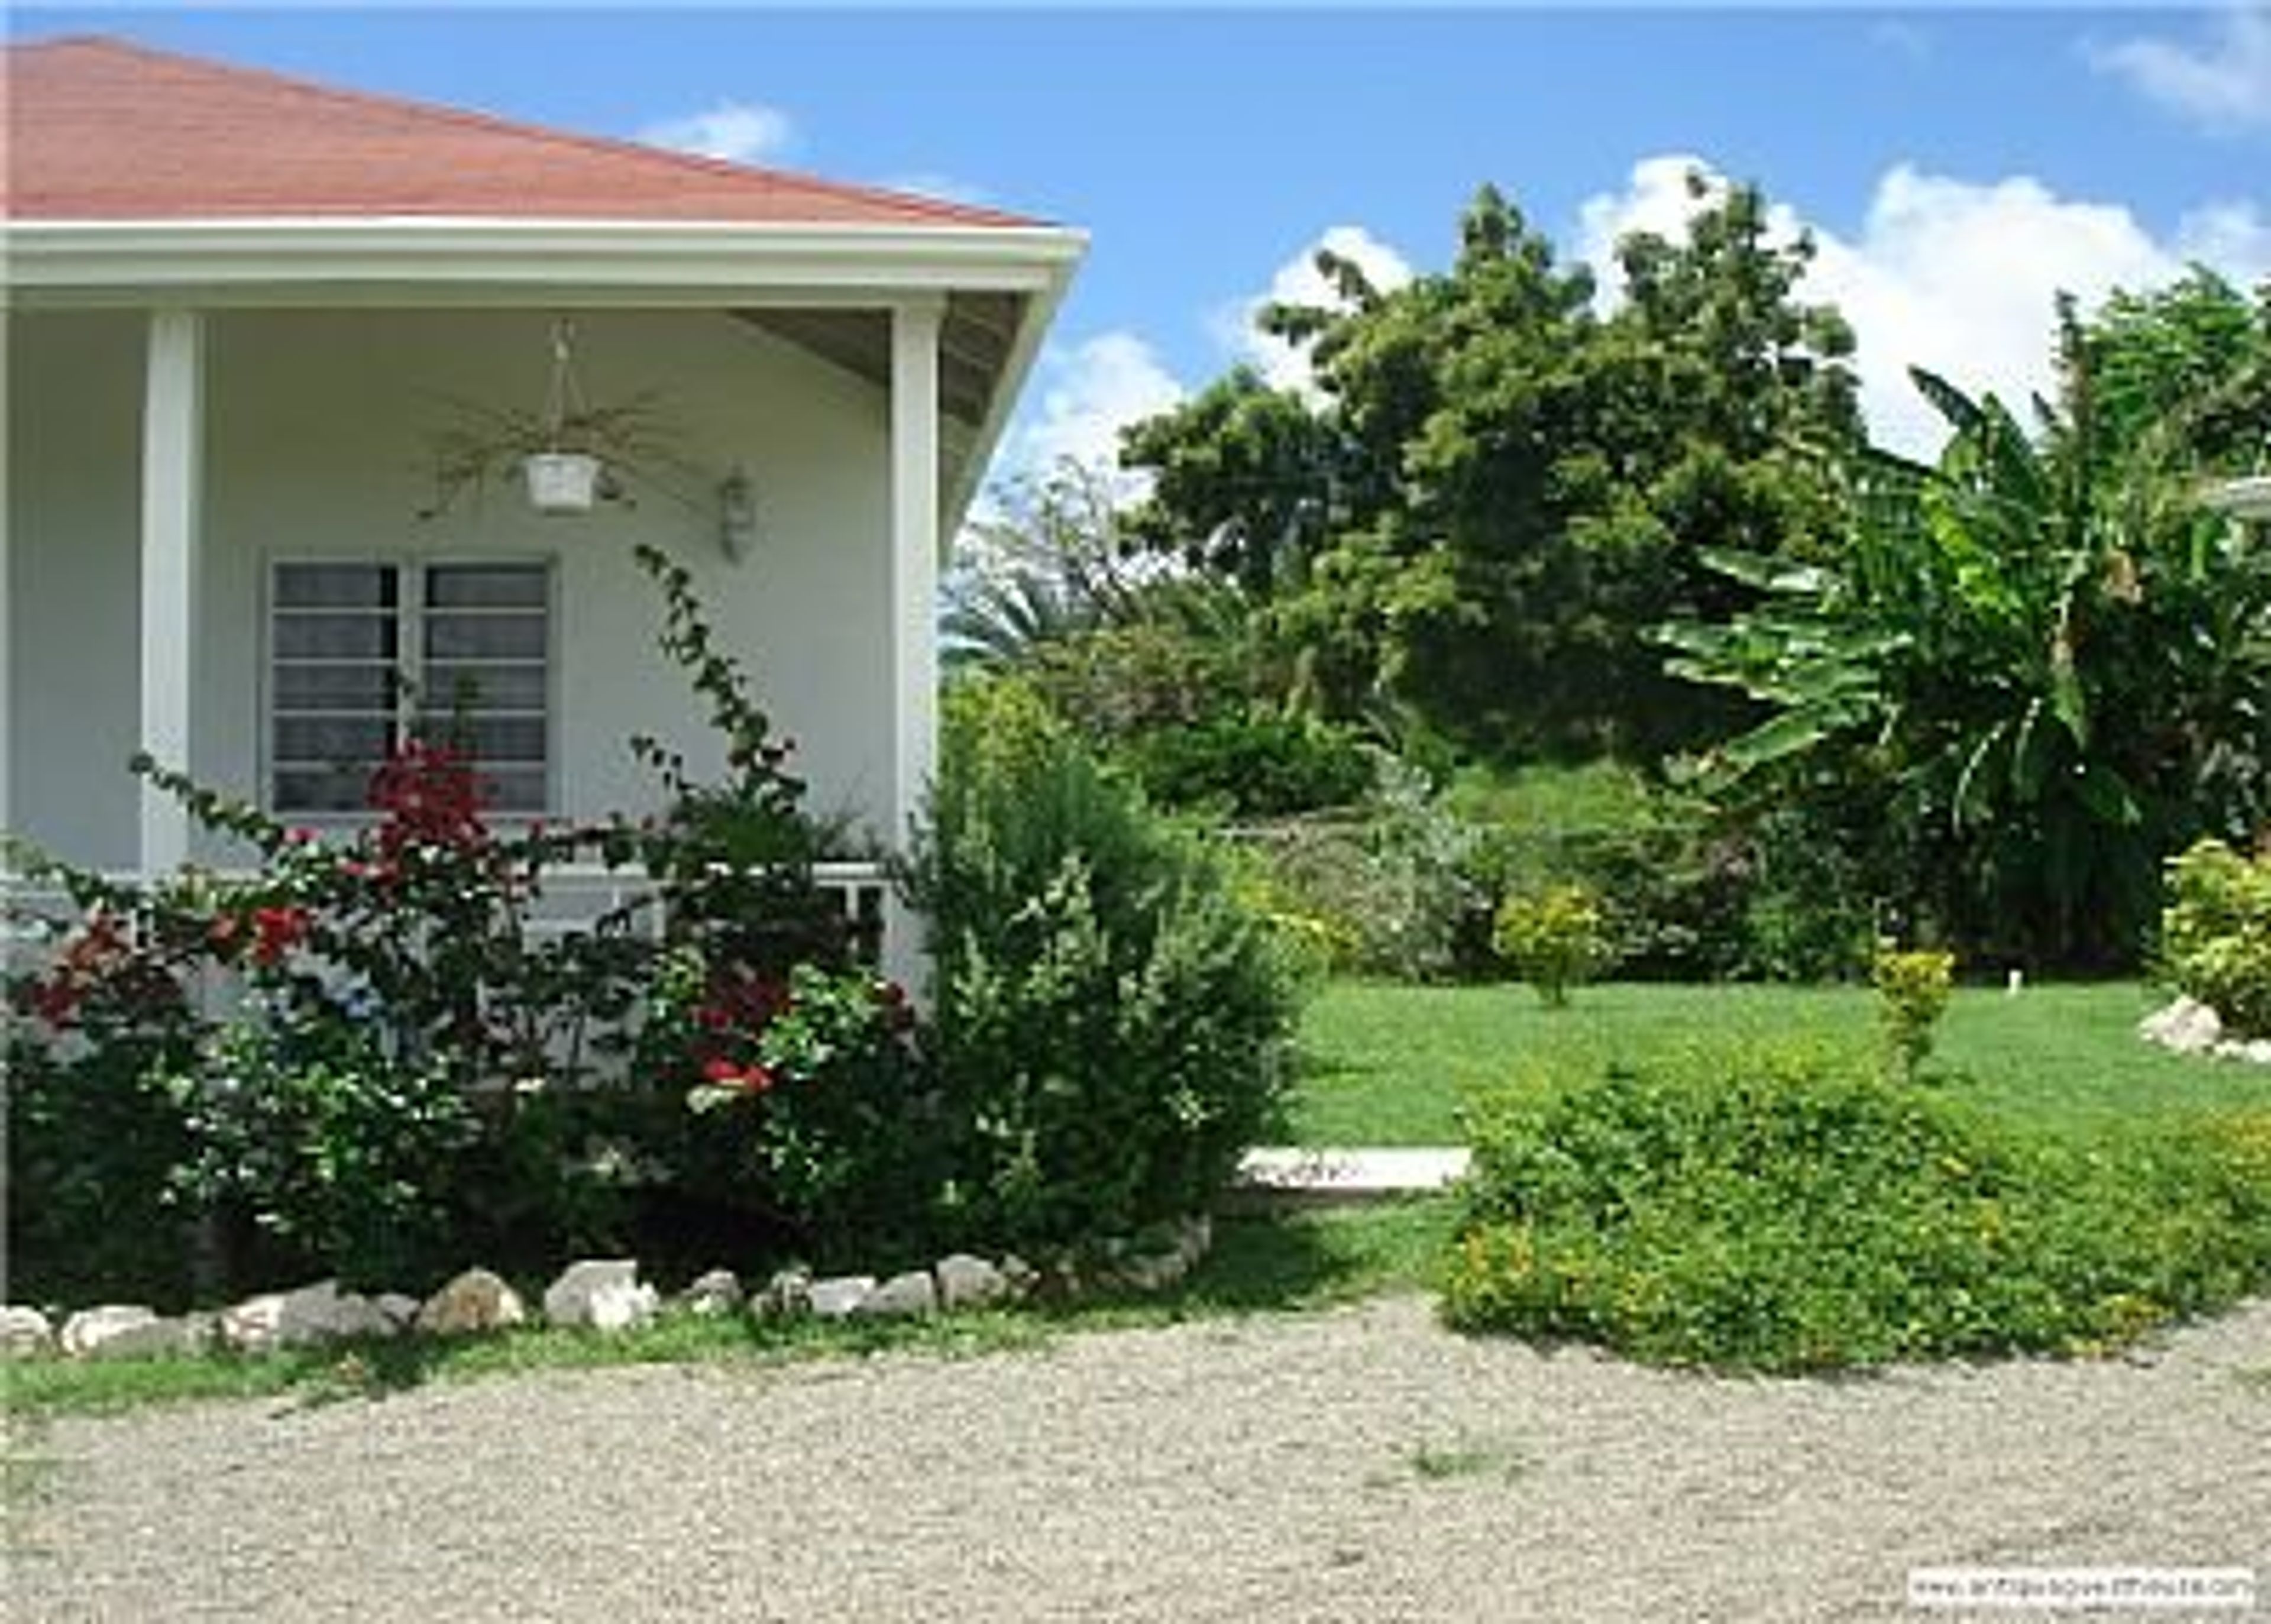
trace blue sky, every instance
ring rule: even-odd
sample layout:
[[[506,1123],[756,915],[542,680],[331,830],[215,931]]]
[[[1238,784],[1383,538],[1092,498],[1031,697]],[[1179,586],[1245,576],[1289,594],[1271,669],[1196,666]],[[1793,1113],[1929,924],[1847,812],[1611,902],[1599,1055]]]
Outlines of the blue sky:
[[[1117,423],[1250,358],[1298,384],[1300,361],[1240,337],[1242,311],[1265,290],[1299,291],[1299,266],[1327,233],[1387,277],[1443,264],[1462,203],[1493,181],[1571,255],[1599,256],[1627,225],[1677,226],[1679,176],[1690,160],[1754,182],[1823,243],[1814,292],[1838,299],[1861,332],[1867,405],[1881,435],[1915,446],[1929,421],[1901,384],[1901,367],[1919,360],[1971,384],[2015,390],[2041,382],[2052,287],[2093,295],[2167,278],[2194,257],[2249,282],[2271,274],[2271,0],[2179,9],[1870,9],[1049,10],[284,10],[17,8],[4,25],[13,37],[97,30],[352,86],[596,133],[657,139],[841,178],[935,189],[1086,228],[1093,246],[1006,450],[1012,461],[1100,451]]]

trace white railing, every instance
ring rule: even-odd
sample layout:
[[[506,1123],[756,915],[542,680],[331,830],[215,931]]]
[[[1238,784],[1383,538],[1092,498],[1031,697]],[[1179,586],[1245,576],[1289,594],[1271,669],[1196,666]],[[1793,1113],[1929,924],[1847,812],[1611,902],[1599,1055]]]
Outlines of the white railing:
[[[525,928],[531,936],[553,939],[590,927],[603,917],[629,906],[640,933],[660,937],[665,910],[655,882],[634,869],[611,869],[600,865],[564,864],[543,869],[539,894],[531,903]],[[821,889],[836,898],[862,959],[875,964],[888,962],[891,885],[882,864],[869,861],[833,861],[815,865],[815,879]],[[67,923],[78,914],[67,894],[54,886],[0,875],[0,956],[9,960],[49,939],[52,926]],[[252,871],[219,871],[213,877],[223,883],[251,880]],[[121,883],[140,876],[129,873],[105,876]]]

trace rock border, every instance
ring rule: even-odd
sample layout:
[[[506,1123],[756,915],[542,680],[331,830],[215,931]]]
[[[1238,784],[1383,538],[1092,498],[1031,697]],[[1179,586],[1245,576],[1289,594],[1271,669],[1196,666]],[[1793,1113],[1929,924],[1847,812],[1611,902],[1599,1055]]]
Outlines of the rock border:
[[[336,1278],[253,1296],[220,1310],[164,1317],[143,1304],[101,1304],[79,1308],[56,1322],[48,1311],[28,1306],[0,1306],[0,1359],[52,1357],[93,1360],[219,1352],[256,1356],[370,1337],[482,1335],[536,1322],[607,1335],[644,1328],[667,1313],[711,1318],[744,1313],[758,1320],[903,1320],[983,1310],[1031,1301],[1065,1304],[1098,1292],[1159,1293],[1179,1285],[1212,1247],[1212,1219],[1202,1214],[1136,1240],[1106,1241],[1087,1263],[1064,1258],[1039,1269],[1011,1253],[991,1258],[958,1251],[921,1269],[889,1275],[846,1274],[815,1278],[808,1269],[779,1269],[759,1289],[747,1290],[731,1269],[711,1269],[668,1300],[639,1277],[639,1263],[632,1258],[583,1258],[569,1263],[541,1294],[541,1314],[533,1314],[509,1282],[487,1268],[469,1267],[423,1300],[394,1292],[369,1295],[342,1290]]]
[[[2137,1026],[2140,1038],[2178,1054],[2271,1066],[2271,1038],[2247,1039],[2225,1039],[2223,1021],[2215,1008],[2187,995],[2180,995],[2167,1005],[2144,1017]]]

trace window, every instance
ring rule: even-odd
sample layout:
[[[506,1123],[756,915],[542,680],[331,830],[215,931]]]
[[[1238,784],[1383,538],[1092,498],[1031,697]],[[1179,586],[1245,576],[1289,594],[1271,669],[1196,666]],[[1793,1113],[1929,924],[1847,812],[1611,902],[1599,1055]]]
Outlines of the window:
[[[274,566],[271,611],[268,767],[271,808],[279,814],[350,816],[365,810],[370,776],[394,747],[413,735],[453,742],[471,752],[487,785],[492,808],[507,813],[541,813],[548,801],[549,571],[543,563],[281,562]]]

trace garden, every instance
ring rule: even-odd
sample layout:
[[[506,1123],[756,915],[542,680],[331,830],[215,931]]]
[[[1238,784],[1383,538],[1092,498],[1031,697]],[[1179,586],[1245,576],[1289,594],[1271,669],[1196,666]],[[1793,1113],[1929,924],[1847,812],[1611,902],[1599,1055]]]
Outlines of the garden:
[[[17,868],[71,905],[8,984],[9,1298],[184,1307],[324,1278],[357,1290],[428,1290],[473,1260],[533,1285],[573,1258],[631,1257],[671,1287],[723,1264],[745,1278],[1011,1254],[1063,1288],[1030,1306],[919,1326],[660,1322],[607,1344],[531,1331],[449,1353],[407,1340],[357,1353],[379,1375],[529,1358],[666,1358],[921,1338],[993,1346],[1068,1323],[1303,1304],[1390,1284],[1430,1290],[1458,1328],[1591,1343],[1667,1364],[1788,1372],[1990,1353],[2100,1352],[2271,1288],[2271,1067],[2143,1043],[2140,1019],[2182,994],[2243,1047],[2271,1032],[2271,544],[2201,495],[2252,465],[2271,415],[2271,305],[2207,276],[2055,317],[2060,388],[2028,413],[1919,372],[1948,435],[1932,464],[1895,458],[1862,434],[1843,321],[1794,297],[1809,249],[1770,240],[1764,199],[1739,188],[1703,209],[1689,240],[1629,239],[1612,309],[1491,190],[1463,218],[1454,269],[1384,293],[1336,263],[1342,307],[1266,310],[1263,324],[1312,346],[1314,395],[1239,370],[1126,436],[1137,500],[1093,469],[1009,494],[949,587],[942,766],[897,885],[927,923],[928,995],[882,982],[815,872],[834,849],[743,671],[716,646],[684,571],[650,553],[661,646],[705,703],[729,769],[703,782],[666,741],[626,741],[653,774],[659,812],[577,826],[497,821],[445,716],[399,746],[354,832],[317,839],[145,760],[136,769],[257,859],[246,878],[196,871],[129,885],[19,853]],[[1246,1150],[1261,1144],[1471,1146],[1473,1172],[1456,1193],[1370,1211],[1225,1218],[1187,1278],[1149,1292],[1127,1260],[1216,1209]],[[594,862],[642,883],[589,928],[531,933],[548,873]],[[117,1381],[40,1366],[26,1393]],[[213,1366],[184,1382],[299,1380]]]

